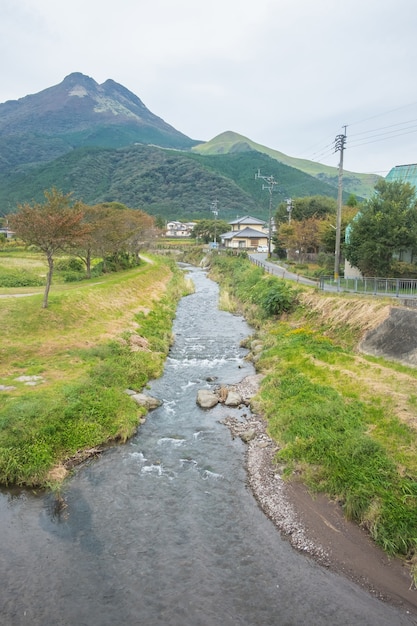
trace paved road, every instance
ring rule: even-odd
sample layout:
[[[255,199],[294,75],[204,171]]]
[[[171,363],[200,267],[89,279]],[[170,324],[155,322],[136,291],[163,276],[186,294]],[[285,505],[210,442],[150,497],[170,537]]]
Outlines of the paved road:
[[[319,281],[315,281],[301,276],[295,273],[291,272],[287,269],[276,264],[277,263],[272,263],[267,260],[267,254],[263,253],[253,253],[248,255],[252,262],[259,266],[264,267],[267,272],[276,276],[297,282],[303,284],[315,287],[319,287]]]

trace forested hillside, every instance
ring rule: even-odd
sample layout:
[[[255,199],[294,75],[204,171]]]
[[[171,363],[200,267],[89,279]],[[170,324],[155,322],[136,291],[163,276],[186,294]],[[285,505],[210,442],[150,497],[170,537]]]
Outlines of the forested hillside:
[[[140,208],[153,215],[159,215],[167,219],[194,219],[211,217],[210,210],[213,200],[218,199],[219,217],[226,220],[247,214],[267,219],[269,207],[269,192],[262,189],[262,181],[255,179],[255,174],[259,168],[263,174],[273,175],[278,183],[273,195],[273,208],[286,198],[292,196],[323,195],[336,197],[337,190],[300,171],[282,164],[264,154],[254,151],[238,154],[208,156],[141,145],[121,149],[79,148],[49,163],[0,176],[0,208],[9,213],[20,203],[27,201],[43,201],[43,191],[54,186],[65,193],[73,192],[75,198],[90,204],[113,201],[118,201],[132,208]]]

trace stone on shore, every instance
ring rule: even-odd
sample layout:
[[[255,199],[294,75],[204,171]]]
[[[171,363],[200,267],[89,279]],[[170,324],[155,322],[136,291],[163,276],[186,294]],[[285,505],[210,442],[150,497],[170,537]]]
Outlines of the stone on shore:
[[[254,428],[250,428],[250,429],[244,431],[240,433],[240,437],[241,439],[244,443],[248,443],[253,440],[256,436],[256,432]]]
[[[131,398],[140,406],[142,406],[149,410],[155,409],[160,406],[162,402],[156,398],[153,397],[146,394],[140,393],[131,394]]]
[[[232,407],[236,407],[242,404],[242,398],[240,394],[238,392],[234,391],[229,391],[225,400],[224,404],[227,406]]]
[[[205,389],[198,390],[196,402],[202,408],[211,408],[218,404],[219,400],[218,395],[214,392],[210,390]]]

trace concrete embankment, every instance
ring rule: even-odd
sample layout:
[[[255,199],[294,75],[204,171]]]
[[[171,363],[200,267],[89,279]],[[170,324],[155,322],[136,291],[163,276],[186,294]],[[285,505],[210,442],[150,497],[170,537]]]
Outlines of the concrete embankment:
[[[300,295],[304,305],[320,322],[327,326],[330,332],[335,331],[342,326],[349,327],[358,338],[358,347],[364,353],[400,362],[409,366],[417,366],[417,309],[404,306],[394,305],[384,300],[366,298],[327,296],[311,292]]]
[[[375,328],[367,333],[361,342],[359,347],[364,352],[376,356],[380,356],[391,360],[395,360],[411,366],[417,366],[417,311],[413,309],[394,307],[390,307],[389,314],[387,318]]]

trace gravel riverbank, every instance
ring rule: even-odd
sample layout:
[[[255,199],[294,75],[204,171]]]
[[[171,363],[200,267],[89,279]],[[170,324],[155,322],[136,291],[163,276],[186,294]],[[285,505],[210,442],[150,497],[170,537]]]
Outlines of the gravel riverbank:
[[[229,427],[232,437],[239,437],[247,443],[246,464],[249,486],[263,511],[295,549],[306,554],[322,565],[339,574],[344,575],[380,599],[402,608],[417,617],[417,591],[412,583],[409,566],[400,559],[390,558],[376,546],[365,531],[355,524],[345,519],[340,503],[332,501],[322,495],[312,496],[299,480],[284,481],[280,473],[281,468],[274,462],[277,445],[267,434],[267,423],[260,414],[247,411],[240,420],[228,415],[222,422]],[[262,375],[245,377],[234,389],[239,392],[246,403],[250,403],[250,399],[257,392]]]

